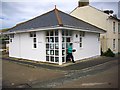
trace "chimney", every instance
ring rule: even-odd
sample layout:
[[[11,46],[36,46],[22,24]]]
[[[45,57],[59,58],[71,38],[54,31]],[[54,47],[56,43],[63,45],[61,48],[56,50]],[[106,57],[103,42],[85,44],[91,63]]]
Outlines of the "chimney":
[[[78,3],[78,7],[81,7],[89,5],[89,0],[79,0]]]

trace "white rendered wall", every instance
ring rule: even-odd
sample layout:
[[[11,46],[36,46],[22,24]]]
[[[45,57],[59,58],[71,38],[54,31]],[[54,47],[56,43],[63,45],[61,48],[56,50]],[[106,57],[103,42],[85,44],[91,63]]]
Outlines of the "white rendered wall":
[[[100,41],[98,41],[98,34],[94,33],[91,33],[85,32],[85,35],[82,40],[83,40],[83,44],[81,45],[84,47],[80,48],[79,46],[79,42],[78,44],[79,40],[79,32],[75,31],[74,30],[73,39],[73,49],[76,49],[76,52],[73,53],[75,61],[77,60],[93,57],[101,55],[100,54]],[[78,36],[76,39],[76,34],[78,34]]]
[[[9,56],[12,57],[27,59],[32,60],[38,61],[42,61],[45,62],[46,60],[46,54],[45,37],[45,32],[43,31],[39,31],[41,32],[36,32],[37,44],[37,48],[33,48],[33,37],[29,37],[29,33],[16,34],[14,38],[13,37],[13,41],[14,42],[10,43]],[[76,52],[73,53],[75,61],[77,60],[81,60],[82,59],[96,56],[100,55],[100,41],[98,41],[98,34],[94,33],[91,33],[85,32],[85,36],[83,38],[83,44],[81,49],[79,46],[79,31],[74,31],[73,34],[72,40],[73,44],[73,48],[76,49]],[[78,36],[76,39],[76,34],[78,34]]]
[[[8,56],[13,57],[27,59],[38,61],[46,61],[46,55],[45,40],[45,32],[43,31],[39,32],[36,32],[37,46],[37,48],[33,48],[33,37],[30,37],[29,34],[30,33],[26,33],[16,34],[14,38],[13,37],[13,41],[14,42],[10,43],[10,50],[9,48],[10,52],[9,50],[10,55]]]
[[[12,42],[9,43],[9,56],[12,57],[16,57],[20,58],[20,54],[19,56],[20,53],[19,46],[20,45],[19,40],[20,38],[19,37],[20,35],[19,34],[15,34],[14,37],[13,39],[12,37]]]

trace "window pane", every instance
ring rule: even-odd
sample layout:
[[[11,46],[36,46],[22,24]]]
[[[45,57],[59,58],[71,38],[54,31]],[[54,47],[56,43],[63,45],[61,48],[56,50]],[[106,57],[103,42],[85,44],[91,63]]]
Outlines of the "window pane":
[[[46,50],[46,54],[49,55],[50,53],[50,51],[48,50]]]
[[[46,34],[46,36],[49,36],[49,31],[47,31]]]
[[[82,42],[82,37],[80,37],[80,42]]]
[[[58,30],[55,30],[55,36],[58,36]]]
[[[55,49],[58,49],[59,47],[58,43],[55,44]]]
[[[53,36],[54,35],[53,31],[50,31],[50,36]]]
[[[50,59],[53,63],[54,61],[54,57],[52,56],[51,55]]]
[[[72,36],[72,31],[69,31],[69,36]]]
[[[62,49],[65,49],[65,43],[62,43]]]
[[[33,42],[36,42],[36,38],[35,39],[34,37]]]
[[[10,38],[14,38],[14,34],[10,34]]]
[[[49,61],[49,56],[46,56],[46,61]]]
[[[46,42],[49,42],[49,37],[46,37]]]
[[[10,39],[10,42],[12,42],[12,39]]]
[[[113,22],[113,32],[115,32],[115,22]]]
[[[54,50],[50,50],[50,55],[54,55]]]
[[[62,50],[62,55],[65,55],[65,50]]]
[[[49,44],[46,44],[46,48],[49,48]]]
[[[59,55],[59,51],[57,50],[55,50],[55,55]]]
[[[82,43],[80,43],[80,47],[82,47]]]
[[[66,43],[66,48],[68,48],[69,43]]]
[[[36,32],[34,32],[34,37],[36,37]]]
[[[113,49],[115,49],[115,39],[113,39]]]
[[[54,44],[52,43],[50,43],[50,49],[54,49]]]
[[[66,36],[68,36],[68,30],[66,30]]]
[[[65,62],[65,57],[62,57],[62,62]]]
[[[120,34],[120,22],[118,25],[118,31]]]
[[[62,35],[64,36],[65,35],[65,31],[63,29],[62,31]]]
[[[33,36],[32,32],[29,33],[30,37],[34,37]]]
[[[62,42],[65,42],[65,38],[63,36],[62,38]]]
[[[54,42],[54,37],[50,37],[50,42]]]
[[[58,37],[55,37],[55,42],[58,42]]]
[[[57,57],[55,57],[55,62],[58,62],[59,60],[59,58]]]
[[[37,46],[38,45],[34,44],[34,48],[37,48]]]
[[[66,37],[66,42],[70,42],[70,37],[68,37],[67,39]]]

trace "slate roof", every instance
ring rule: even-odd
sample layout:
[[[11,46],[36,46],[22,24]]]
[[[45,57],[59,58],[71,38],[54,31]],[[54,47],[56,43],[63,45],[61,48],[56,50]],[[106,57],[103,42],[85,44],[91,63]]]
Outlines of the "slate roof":
[[[74,17],[55,8],[55,9],[44,14],[32,19],[22,23],[18,24],[14,27],[9,30],[9,32],[23,31],[27,30],[27,31],[31,29],[47,28],[48,27],[56,26],[72,28],[83,29],[90,31],[101,32],[105,32],[105,31],[97,27],[85,22]]]

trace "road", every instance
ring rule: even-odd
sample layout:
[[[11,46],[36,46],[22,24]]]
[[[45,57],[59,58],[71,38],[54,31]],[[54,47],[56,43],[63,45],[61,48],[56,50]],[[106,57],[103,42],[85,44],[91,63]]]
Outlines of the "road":
[[[118,86],[118,70],[117,61],[109,61],[111,62],[104,63],[104,64],[92,67],[80,70],[74,70],[66,72],[66,75],[63,77],[52,80],[47,81],[45,82],[37,83],[31,86],[34,88],[41,88],[39,87],[47,88],[45,87],[50,88],[95,88],[93,87],[98,88],[117,88]]]
[[[74,64],[69,66],[63,67],[60,68],[51,66],[37,67],[30,67],[17,62],[3,60],[3,87],[13,87],[22,88],[26,87],[31,88],[117,88],[118,86],[118,58],[102,58],[101,61],[96,59],[96,60],[83,62]],[[94,66],[91,66],[92,65]],[[49,68],[50,67],[52,68]]]

